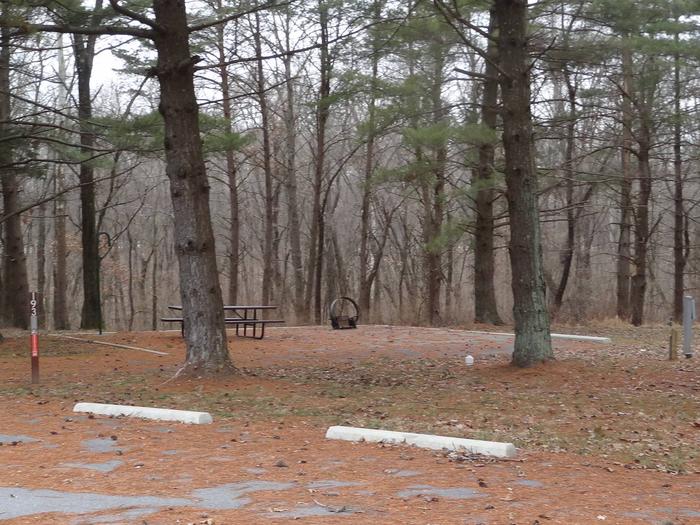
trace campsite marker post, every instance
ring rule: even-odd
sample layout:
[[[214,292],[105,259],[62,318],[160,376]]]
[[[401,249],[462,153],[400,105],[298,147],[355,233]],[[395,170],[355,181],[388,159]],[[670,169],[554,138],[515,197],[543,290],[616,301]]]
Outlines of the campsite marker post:
[[[39,383],[39,356],[38,333],[38,324],[37,305],[38,305],[36,292],[31,292],[30,307],[30,331],[31,370],[32,384],[35,384]]]

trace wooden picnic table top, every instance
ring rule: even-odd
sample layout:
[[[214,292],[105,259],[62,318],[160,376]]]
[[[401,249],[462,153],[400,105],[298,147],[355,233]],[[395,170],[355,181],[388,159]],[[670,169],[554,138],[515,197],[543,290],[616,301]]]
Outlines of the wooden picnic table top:
[[[224,305],[222,309],[226,310],[247,309],[251,310],[255,309],[257,310],[272,309],[277,309],[279,306],[271,305]],[[171,305],[167,308],[174,310],[181,310],[184,308],[180,305]]]

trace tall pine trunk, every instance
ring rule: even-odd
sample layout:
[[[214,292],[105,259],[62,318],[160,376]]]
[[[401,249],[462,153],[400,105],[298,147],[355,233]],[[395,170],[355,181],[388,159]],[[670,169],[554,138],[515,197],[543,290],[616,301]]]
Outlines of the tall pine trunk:
[[[81,319],[81,329],[98,329],[102,320],[99,287],[100,260],[98,250],[98,235],[95,216],[96,212],[94,176],[94,167],[88,159],[92,156],[95,143],[95,134],[93,130],[92,116],[91,78],[95,51],[96,35],[87,36],[77,34],[73,36],[73,46],[78,88],[78,119],[80,131],[81,154],[83,158],[79,170],[81,214],[81,235],[83,274],[83,303]],[[92,18],[94,24],[99,18],[99,13],[102,8],[102,0],[96,0]]]
[[[286,55],[283,59],[284,65],[286,94],[285,109],[285,174],[284,185],[287,197],[287,210],[289,225],[289,235],[294,287],[293,297],[295,317],[297,322],[304,320],[307,307],[304,303],[304,281],[303,262],[301,246],[301,224],[299,213],[297,193],[298,189],[296,171],[296,119],[294,86],[292,70],[292,55]],[[287,11],[287,24],[285,28],[285,50],[291,50],[291,11]]]
[[[200,373],[233,370],[227,346],[222,297],[217,267],[214,235],[212,228],[209,201],[210,186],[206,173],[199,127],[197,102],[194,89],[194,65],[196,58],[190,55],[186,9],[184,0],[154,0],[153,7],[158,28],[154,33],[154,41],[158,56],[156,72],[160,84],[161,96],[159,109],[164,119],[165,137],[166,173],[170,181],[170,191],[175,221],[174,238],[175,250],[179,265],[180,288],[183,310],[186,350],[185,371]]]
[[[67,289],[68,285],[67,268],[67,260],[68,254],[66,234],[66,220],[65,199],[63,195],[59,195],[54,201],[54,214],[55,218],[54,229],[54,263],[53,316],[54,330],[66,330],[70,329],[67,304]],[[61,167],[57,166],[55,176],[54,189],[57,194],[62,190],[62,182],[63,176]]]
[[[443,323],[443,315],[441,311],[441,291],[443,278],[442,259],[443,246],[440,237],[444,219],[445,181],[445,176],[447,153],[447,143],[443,141],[435,147],[434,159],[432,159],[432,179],[422,183],[424,222],[423,228],[424,274],[427,295],[426,300],[427,320],[430,325],[438,325]],[[443,70],[445,63],[445,49],[441,46],[436,46],[432,57],[434,70],[430,96],[431,111],[433,116],[432,124],[436,126],[444,122],[447,115],[442,100],[442,90],[444,82]]]
[[[622,52],[623,84],[624,93],[622,95],[622,134],[621,167],[622,173],[620,185],[620,217],[617,260],[617,317],[623,320],[629,320],[630,316],[631,237],[632,203],[632,106],[630,98],[632,90],[632,58],[629,50],[625,48]]]
[[[235,153],[230,147],[225,151],[226,163],[226,177],[229,189],[229,214],[230,218],[228,263],[229,264],[228,302],[233,305],[237,304],[240,241],[239,196]],[[220,85],[223,101],[222,100],[225,131],[229,136],[233,132],[230,76],[226,63],[224,23],[216,27],[217,39],[216,44],[218,53]],[[222,12],[223,8],[222,1],[218,0],[217,9]]]
[[[46,216],[48,207],[48,203],[42,203],[39,207],[37,252],[36,270],[37,276],[37,289],[39,305],[39,327],[46,328],[48,321],[46,314],[46,305],[48,304],[45,297],[46,289],[46,241],[47,237]]]
[[[11,166],[13,155],[11,142],[7,141],[0,148],[0,181],[3,197],[3,214],[8,217],[2,226],[4,250],[2,262],[2,279],[3,285],[0,295],[2,299],[2,312],[8,325],[27,329],[29,320],[28,296],[29,290],[21,217],[18,211],[20,207],[19,195],[20,187],[15,169]],[[4,26],[0,31],[0,138],[9,135],[8,123],[11,117],[10,82],[10,69],[11,45],[10,30]]]
[[[314,168],[312,218],[308,263],[307,282],[305,301],[312,312],[311,318],[317,323],[321,323],[321,292],[324,242],[324,211],[321,203],[324,177],[326,166],[326,140],[327,124],[330,114],[330,80],[332,65],[329,48],[328,23],[328,12],[329,8],[325,0],[319,0],[318,5],[320,20],[320,74],[316,112],[316,140]]]
[[[498,49],[501,74],[500,81],[503,105],[503,142],[505,153],[505,174],[511,234],[509,244],[512,273],[513,309],[515,325],[514,364],[521,367],[530,366],[553,358],[546,301],[537,192],[537,179],[535,167],[532,122],[530,107],[530,68],[527,39],[527,20],[528,0],[495,0],[495,8],[499,24]]]
[[[576,121],[576,88],[572,82],[571,76],[566,64],[563,72],[566,83],[569,108],[567,117],[564,168],[566,203],[566,244],[561,256],[562,272],[554,298],[553,311],[553,317],[558,314],[562,306],[565,292],[569,281],[574,255],[576,236],[576,223],[577,215],[574,206],[574,179],[575,175],[574,164]]]
[[[262,301],[263,306],[269,304],[272,296],[273,280],[273,201],[274,197],[273,192],[272,159],[268,102],[266,92],[262,53],[262,43],[260,31],[260,18],[258,13],[255,13],[255,27],[254,40],[257,59],[257,72],[256,79],[257,95],[261,116],[263,144],[264,200],[264,231],[263,254]]]
[[[54,179],[53,186],[54,192],[57,196],[53,203],[54,223],[54,269],[53,277],[54,281],[53,294],[53,329],[58,330],[66,330],[70,329],[67,305],[67,260],[68,254],[66,234],[66,221],[65,198],[63,194],[63,169],[61,164],[57,164],[54,169]],[[59,96],[57,98],[59,108],[67,104],[67,95],[65,87],[67,83],[66,68],[63,51],[63,35],[59,35],[57,43],[58,55]]]
[[[475,199],[476,213],[475,230],[474,277],[475,322],[499,325],[503,324],[498,312],[494,286],[495,276],[494,225],[494,203],[496,196],[494,173],[495,145],[490,141],[484,141],[479,147],[478,163],[473,184],[477,189]],[[497,60],[497,46],[491,38],[488,43],[487,54],[491,61],[486,61],[485,70],[486,79],[484,82],[481,109],[481,125],[495,132],[498,114],[498,79],[495,64]],[[496,37],[496,14],[491,9],[489,24],[489,36]]]
[[[674,141],[673,147],[674,153],[674,228],[673,232],[674,242],[673,254],[674,264],[673,317],[676,322],[682,322],[684,286],[684,276],[687,259],[686,251],[686,239],[687,235],[684,202],[682,167],[682,162],[681,95],[680,66],[680,57],[677,51],[674,57]],[[676,45],[678,45],[679,37],[676,33]]]
[[[370,266],[370,252],[369,248],[371,211],[372,180],[375,164],[376,114],[376,101],[378,94],[378,71],[381,43],[378,35],[375,31],[372,36],[370,92],[369,94],[366,153],[364,169],[364,178],[362,191],[360,233],[359,274],[359,307],[365,319],[370,319],[370,304],[371,290],[376,272],[372,272]],[[381,20],[382,1],[375,0],[373,6],[373,21],[377,23]]]
[[[647,257],[650,232],[649,217],[649,203],[652,187],[650,161],[651,135],[649,117],[644,108],[641,112],[639,135],[637,139],[639,149],[637,153],[639,166],[639,191],[634,216],[634,255],[633,259],[635,270],[631,280],[630,296],[631,318],[631,323],[637,327],[644,323],[644,305],[647,282],[647,270],[648,264]]]

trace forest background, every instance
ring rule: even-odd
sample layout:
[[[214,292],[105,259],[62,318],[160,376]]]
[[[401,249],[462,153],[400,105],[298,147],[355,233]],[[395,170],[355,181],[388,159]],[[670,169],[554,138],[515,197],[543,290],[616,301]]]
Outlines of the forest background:
[[[507,248],[510,232],[504,183],[499,99],[488,66],[489,2],[396,2],[385,0],[291,2],[258,11],[245,2],[187,1],[191,24],[204,26],[212,18],[231,20],[198,31],[190,41],[197,58],[195,75],[221,286],[226,304],[278,304],[288,322],[323,322],[327,303],[341,294],[358,298],[363,321],[430,325],[511,322],[512,294]],[[680,298],[699,287],[698,155],[697,1],[625,1],[558,2],[544,0],[529,6],[531,83],[545,275],[550,313],[558,321],[582,323],[613,316],[637,324],[680,316]],[[109,7],[73,2],[17,2],[1,1],[3,19],[0,67],[0,180],[2,184],[1,313],[4,324],[26,326],[26,292],[36,289],[42,298],[43,325],[55,329],[104,326],[117,330],[156,329],[169,304],[180,304],[174,225],[164,161],[163,130],[153,48],[129,36],[13,32],[17,19],[37,24],[97,22],[108,25]],[[129,9],[146,9],[140,2],[130,2]]]

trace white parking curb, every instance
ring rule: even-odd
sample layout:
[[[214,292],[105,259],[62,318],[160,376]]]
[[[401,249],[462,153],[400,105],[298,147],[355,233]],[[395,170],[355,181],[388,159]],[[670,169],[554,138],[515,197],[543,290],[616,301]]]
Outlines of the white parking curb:
[[[513,444],[508,443],[485,441],[434,435],[412,433],[341,426],[331,426],[326,433],[326,439],[333,439],[351,441],[384,442],[391,443],[403,443],[429,449],[437,450],[446,449],[509,458],[515,457],[516,449]]]
[[[124,416],[166,421],[173,421],[191,424],[209,424],[213,422],[212,416],[206,412],[200,412],[157,408],[133,406],[92,403],[77,403],[74,407],[74,412],[80,412],[111,416]]]

